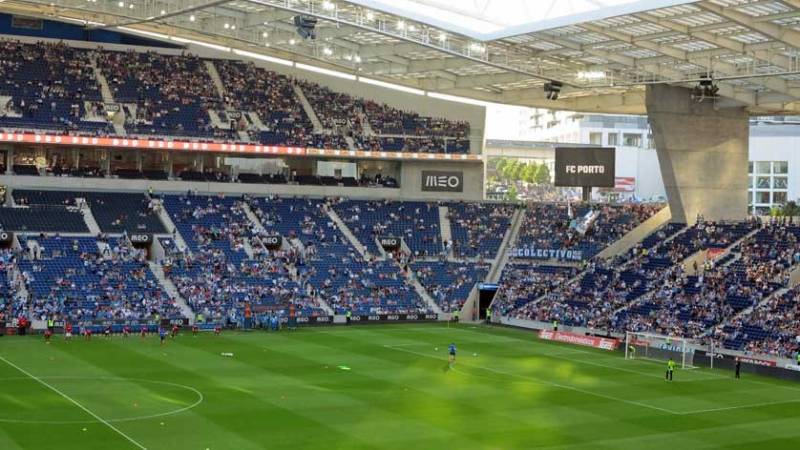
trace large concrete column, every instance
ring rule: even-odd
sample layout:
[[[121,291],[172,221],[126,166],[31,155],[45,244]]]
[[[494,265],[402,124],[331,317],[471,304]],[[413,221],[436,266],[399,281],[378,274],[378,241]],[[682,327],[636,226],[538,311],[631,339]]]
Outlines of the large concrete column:
[[[744,108],[715,108],[713,100],[707,99],[699,103],[692,99],[690,89],[665,85],[647,85],[646,104],[661,171],[672,215],[672,221],[693,224],[699,214],[710,220],[738,220],[748,216],[748,150],[749,128],[748,115]]]

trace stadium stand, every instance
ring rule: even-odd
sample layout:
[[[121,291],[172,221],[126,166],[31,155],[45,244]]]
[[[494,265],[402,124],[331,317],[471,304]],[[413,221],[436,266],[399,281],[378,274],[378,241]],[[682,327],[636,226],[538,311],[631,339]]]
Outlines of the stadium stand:
[[[500,288],[492,305],[492,310],[501,315],[507,315],[510,311],[521,308],[540,297],[556,289],[577,275],[580,271],[579,267],[542,265],[524,261],[509,261],[509,263],[505,266],[499,282]]]
[[[75,323],[90,320],[153,320],[157,317],[180,317],[180,313],[174,302],[164,291],[148,267],[143,251],[134,249],[128,242],[117,239],[109,240],[105,251],[101,253],[97,239],[86,237],[70,237],[26,235],[20,237],[21,244],[31,249],[30,254],[19,263],[31,298],[24,309],[29,317],[42,320],[55,316]]]
[[[510,205],[494,204],[470,203],[447,203],[453,243],[454,256],[468,258],[481,257],[490,259],[495,257],[507,231],[510,225],[512,216],[516,208]]]
[[[126,129],[129,134],[189,136],[207,138],[214,137],[215,132],[207,110],[216,106],[220,100],[215,92],[213,83],[201,59],[191,55],[177,56],[166,56],[154,53],[122,52],[98,51],[98,65],[108,81],[115,100],[121,103],[135,106],[135,111],[129,110],[131,114],[126,116]]]
[[[380,253],[376,239],[380,236],[388,236],[401,237],[410,250],[416,257],[425,256],[435,256],[443,252],[439,223],[438,206],[432,203],[414,202],[344,200],[333,205],[336,212],[371,253],[376,255]]]
[[[0,86],[0,95],[11,97],[7,104],[0,106],[3,112],[0,116],[0,127],[92,134],[109,134],[109,124],[105,121],[90,121],[84,119],[87,113],[86,105],[90,104],[95,116],[103,115],[95,109],[103,103],[90,61],[89,52],[72,48],[62,43],[47,43],[25,44],[16,41],[0,40],[0,70],[3,80]],[[33,174],[15,169],[16,174]]]
[[[158,205],[142,194],[108,192],[43,191],[18,189],[13,191],[14,200],[18,204],[33,205],[76,205],[76,199],[83,198],[89,206],[101,230],[107,233],[137,232],[148,233],[165,233],[166,231],[157,214]],[[56,229],[43,231],[69,231]]]
[[[532,302],[510,312],[513,317],[548,321],[556,320],[567,325],[610,329],[614,328],[613,319],[615,312],[628,305],[646,293],[664,284],[675,272],[682,261],[694,253],[711,248],[724,249],[754,230],[757,225],[752,222],[725,224],[701,222],[629,261],[617,267],[613,261],[591,261],[580,278],[548,294],[538,302]]]
[[[0,229],[7,231],[65,232],[74,233],[84,233],[89,231],[81,213],[75,210],[70,210],[61,206],[38,206],[18,208],[0,207]]]
[[[474,263],[464,263],[441,261],[422,261],[410,264],[417,278],[444,312],[452,312],[460,309],[475,286],[484,280],[489,270],[489,266],[485,264]]]

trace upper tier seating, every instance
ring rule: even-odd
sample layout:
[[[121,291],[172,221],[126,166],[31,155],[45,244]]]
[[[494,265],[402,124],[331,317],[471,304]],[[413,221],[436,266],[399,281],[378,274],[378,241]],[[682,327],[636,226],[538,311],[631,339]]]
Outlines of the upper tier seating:
[[[214,129],[207,111],[218,104],[220,100],[217,95],[213,82],[205,67],[203,60],[192,55],[180,56],[167,56],[154,53],[122,52],[98,51],[98,65],[105,76],[108,82],[115,100],[121,103],[132,103],[136,105],[135,117],[126,117],[126,128],[129,134],[190,136],[210,138],[214,136]]]
[[[0,74],[2,78],[0,85],[0,95],[11,97],[7,105],[0,106],[13,114],[3,114],[0,118],[0,127],[19,128],[34,130],[42,129],[63,132],[81,132],[93,134],[108,134],[110,129],[108,122],[85,121],[85,102],[101,102],[102,98],[90,62],[89,52],[72,48],[60,43],[53,44],[49,43],[23,44],[16,41],[0,40]]]
[[[0,72],[5,80],[0,87],[0,95],[12,97],[7,104],[0,107],[10,113],[0,116],[0,128],[20,128],[28,130],[44,130],[75,134],[115,135],[113,125],[105,119],[106,110],[94,70],[99,70],[108,82],[114,101],[121,103],[126,118],[125,129],[131,135],[191,137],[206,140],[240,140],[238,131],[246,131],[252,140],[268,145],[340,149],[349,149],[345,136],[353,136],[357,148],[374,150],[445,153],[470,153],[469,123],[425,116],[333,91],[315,83],[295,80],[246,62],[226,60],[212,60],[220,76],[224,93],[221,99],[203,59],[192,55],[164,55],[153,52],[116,51],[75,49],[62,44],[27,44],[0,40]],[[299,83],[326,131],[315,135],[311,122],[294,91],[294,83]],[[364,135],[367,122],[378,135]],[[211,110],[218,115],[221,122],[212,121]],[[259,121],[243,113],[255,112]]]
[[[312,134],[313,126],[295,95],[292,85],[293,81],[287,77],[255,66],[254,64],[227,60],[217,60],[215,64],[225,89],[225,104],[239,111],[256,113],[268,130],[260,132],[257,136],[262,144],[272,145],[304,146],[310,144],[309,139],[313,139]]]

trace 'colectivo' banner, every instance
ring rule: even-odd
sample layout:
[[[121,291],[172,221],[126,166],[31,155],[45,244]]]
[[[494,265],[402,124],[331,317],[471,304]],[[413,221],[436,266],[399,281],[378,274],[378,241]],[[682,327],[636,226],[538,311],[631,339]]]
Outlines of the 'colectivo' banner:
[[[511,250],[511,256],[518,258],[547,259],[553,259],[573,261],[581,261],[584,259],[582,251],[578,250],[557,249],[526,247],[518,247]]]
[[[576,334],[575,333],[561,332],[549,330],[541,330],[539,334],[539,339],[562,342],[577,345],[587,346],[610,351],[615,350],[619,344],[619,340],[612,338],[606,338]]]

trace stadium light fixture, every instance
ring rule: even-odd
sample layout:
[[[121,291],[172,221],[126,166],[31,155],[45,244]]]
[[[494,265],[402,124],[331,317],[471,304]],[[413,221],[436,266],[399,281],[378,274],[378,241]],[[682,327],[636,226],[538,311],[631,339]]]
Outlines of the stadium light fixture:
[[[268,32],[264,31],[263,33],[262,31],[262,38],[267,38],[269,36]]]
[[[165,15],[166,13],[166,11],[162,9],[160,12],[160,15]]]
[[[336,5],[330,1],[328,0],[324,0],[322,3],[322,8],[327,11],[331,11],[335,9],[336,7]]]
[[[196,18],[195,15],[190,15],[189,17],[189,21],[191,22],[195,22]]]
[[[296,40],[292,38],[292,39],[289,40],[289,44],[293,46],[294,45],[296,44]]]
[[[438,39],[440,43],[444,43],[447,39],[447,34],[444,32],[440,32],[438,36]]]
[[[361,63],[362,59],[361,59],[360,55],[355,55],[354,57],[354,61],[357,63]]]
[[[118,7],[123,8],[124,8],[125,4],[125,3],[121,1],[118,3]]]
[[[396,28],[399,30],[404,30],[406,25],[404,21],[402,20],[401,20],[396,23]]]
[[[546,99],[554,101],[558,99],[560,93],[563,86],[562,82],[556,81],[550,81],[545,83],[543,87],[545,93]]]
[[[366,10],[365,16],[368,21],[373,21],[375,18],[374,12],[370,10],[368,10],[367,12]]]
[[[327,47],[323,47],[323,54],[327,56],[331,56],[333,54],[333,50],[330,48],[326,46]]]

